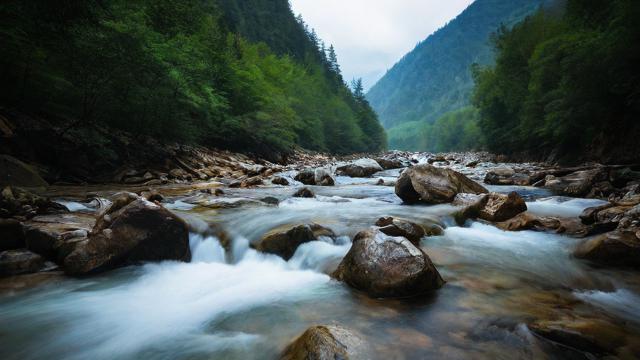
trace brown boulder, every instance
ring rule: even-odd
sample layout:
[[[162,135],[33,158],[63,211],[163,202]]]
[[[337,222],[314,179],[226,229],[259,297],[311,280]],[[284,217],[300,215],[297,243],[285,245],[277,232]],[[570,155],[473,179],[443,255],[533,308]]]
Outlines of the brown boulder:
[[[486,198],[486,202],[483,208],[480,210],[478,215],[481,219],[492,222],[498,222],[507,220],[527,210],[526,204],[523,198],[516,192],[512,192],[507,195],[496,193],[489,194]]]
[[[429,165],[420,165],[406,169],[403,172],[396,183],[395,192],[406,203],[414,203],[421,202],[431,204],[439,204],[452,202],[458,193],[469,193],[476,194],[489,192],[485,188],[468,178],[462,174],[447,168],[439,168]]]
[[[355,237],[351,248],[332,276],[346,283],[352,287],[362,291],[373,297],[406,297],[420,295],[439,288],[445,283],[426,253],[412,244],[409,240],[399,237],[391,237],[377,230],[360,231]]]
[[[189,233],[187,224],[175,215],[163,207],[143,199],[139,198],[115,211],[110,208],[92,231],[87,240],[79,244],[64,260],[65,273],[72,275],[81,275],[98,272],[121,266],[129,265],[147,261],[159,261],[166,260],[189,261],[191,256],[189,248]]]
[[[602,265],[621,266],[627,266],[636,268],[640,268],[640,240],[635,231],[618,230],[595,237],[586,241],[579,245],[574,254],[577,258],[586,259]]]
[[[369,177],[375,173],[384,170],[374,159],[363,158],[341,166],[337,168],[337,172],[340,174],[351,177]]]
[[[263,236],[261,240],[256,243],[252,244],[252,247],[261,252],[278,255],[287,261],[292,257],[299,246],[305,243],[319,240],[320,237],[326,237],[334,239],[336,235],[329,229],[317,224],[313,223],[312,224],[300,225],[284,230],[281,228],[272,230],[267,234]]]
[[[17,250],[9,250],[0,252],[0,276],[8,276],[36,272],[41,270],[45,265],[45,259],[41,256],[25,249],[19,249]]]
[[[289,184],[289,182],[286,178],[278,176],[276,176],[272,178],[271,183],[277,185],[288,186]]]
[[[339,360],[370,359],[370,354],[366,343],[357,335],[349,330],[339,326],[331,325],[333,326],[314,326],[308,329],[290,345],[285,349],[281,357],[282,360]]]
[[[414,245],[419,246],[420,241],[426,234],[426,233],[423,227],[419,225],[402,219],[398,219],[391,217],[382,217],[374,224],[380,228],[380,231],[389,236],[398,236],[406,238]]]
[[[296,191],[293,195],[293,197],[302,198],[313,198],[316,196],[315,195],[311,189],[305,187]]]

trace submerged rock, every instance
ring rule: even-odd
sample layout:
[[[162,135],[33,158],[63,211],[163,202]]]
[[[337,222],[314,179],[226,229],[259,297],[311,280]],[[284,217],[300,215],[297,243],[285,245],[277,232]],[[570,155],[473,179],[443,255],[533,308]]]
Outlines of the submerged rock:
[[[363,158],[341,166],[337,168],[337,172],[340,174],[351,177],[369,177],[375,173],[384,170],[375,160],[367,158]]]
[[[359,233],[355,236],[351,248],[332,276],[346,283],[352,287],[362,291],[373,297],[406,297],[420,295],[439,288],[445,283],[426,253],[416,247],[407,239],[400,237],[391,237],[377,230],[367,230]]]
[[[462,174],[447,168],[439,168],[429,165],[419,165],[407,169],[403,172],[396,183],[395,192],[403,201],[410,204],[421,202],[429,204],[435,204],[448,203],[452,202],[458,193],[469,193],[474,194],[487,193],[488,191],[483,187]]]
[[[87,240],[79,244],[75,248],[64,260],[64,268],[66,273],[72,275],[80,275],[98,272],[117,267],[148,261],[159,261],[166,260],[189,261],[190,257],[188,227],[185,222],[163,207],[140,198],[136,199],[121,207],[124,201],[116,202],[105,212],[92,231]],[[122,200],[128,196],[121,196]]]
[[[367,344],[357,335],[352,331],[342,327],[333,325],[327,326],[322,325],[309,328],[291,344],[285,349],[281,357],[282,360],[340,360],[369,359],[370,356]]]
[[[334,239],[336,236],[332,230],[317,224],[313,223],[311,224],[299,225],[286,230],[281,228],[272,230],[268,234],[264,235],[260,241],[251,245],[252,247],[261,252],[278,255],[287,261],[292,257],[299,246],[307,242],[316,241],[323,237]]]
[[[304,187],[296,191],[293,195],[293,197],[302,198],[314,198],[315,196],[314,192],[308,188]]]
[[[6,276],[30,273],[39,271],[45,267],[45,259],[41,256],[25,249],[19,249],[17,250],[9,250],[0,252],[0,276]]]

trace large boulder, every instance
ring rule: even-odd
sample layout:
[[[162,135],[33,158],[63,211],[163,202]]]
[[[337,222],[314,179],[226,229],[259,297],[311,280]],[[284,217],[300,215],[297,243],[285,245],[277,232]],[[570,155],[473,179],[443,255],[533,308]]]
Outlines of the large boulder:
[[[81,275],[98,272],[117,267],[148,261],[159,261],[166,260],[189,261],[191,256],[189,248],[189,233],[187,224],[175,215],[163,207],[141,198],[123,195],[119,201],[114,201],[113,205],[102,216],[92,231],[87,240],[79,244],[75,248],[64,260],[65,273],[72,275]],[[123,206],[128,199],[134,200]]]
[[[455,197],[459,193],[469,193],[474,194],[487,193],[488,190],[462,174],[447,168],[440,168],[425,164],[412,167],[405,170],[401,175],[396,183],[395,192],[404,202],[409,204],[421,202],[431,204],[451,203]]]
[[[0,251],[11,250],[25,247],[25,243],[24,230],[22,225],[19,221],[12,219],[0,219]]]
[[[382,217],[374,224],[379,227],[379,230],[385,234],[391,236],[398,236],[407,238],[414,245],[418,246],[421,240],[426,234],[425,230],[422,226],[406,220],[389,217]]]
[[[363,158],[341,166],[336,169],[339,174],[351,177],[369,177],[375,173],[384,170],[375,160],[367,158]]]
[[[328,169],[324,168],[318,168],[314,169],[310,168],[307,168],[296,175],[294,179],[306,185],[332,186],[336,184],[332,174]]]
[[[608,174],[605,168],[598,168],[576,171],[567,175],[559,177],[552,175],[547,175],[545,179],[544,186],[560,195],[575,197],[581,197],[589,194],[594,184],[605,180],[608,178]]]
[[[426,253],[416,247],[408,240],[402,237],[391,237],[377,230],[369,230],[358,233],[355,237],[351,248],[333,275],[337,279],[346,283],[352,287],[362,291],[373,297],[406,297],[420,295],[438,289],[443,285],[444,281]]]
[[[334,239],[336,236],[332,230],[317,224],[313,223],[311,224],[305,224],[286,229],[280,228],[275,229],[266,234],[256,243],[252,244],[252,247],[261,252],[278,255],[287,261],[292,257],[299,246],[305,243],[318,240],[322,237]]]
[[[285,349],[281,357],[282,360],[343,360],[366,359],[370,358],[369,350],[366,344],[361,338],[353,332],[345,328],[333,325],[327,326],[314,326],[308,329]]]
[[[17,250],[9,250],[0,252],[0,276],[8,276],[35,272],[39,271],[45,267],[45,259],[41,256],[25,249],[19,249]]]
[[[634,231],[617,230],[612,232],[601,235],[588,240],[579,245],[574,254],[578,258],[589,260],[602,265],[619,266],[624,266],[640,268],[640,232]]]
[[[397,169],[405,167],[405,162],[399,159],[389,158],[378,158],[374,160],[385,170],[396,169]]]
[[[0,186],[11,186],[34,187],[47,187],[48,183],[42,178],[34,168],[11,156],[7,155],[0,155]]]
[[[496,222],[505,221],[527,210],[526,204],[523,198],[516,192],[512,192],[508,194],[490,193],[486,198],[486,202],[483,208],[479,212],[479,217],[484,220],[492,222]]]

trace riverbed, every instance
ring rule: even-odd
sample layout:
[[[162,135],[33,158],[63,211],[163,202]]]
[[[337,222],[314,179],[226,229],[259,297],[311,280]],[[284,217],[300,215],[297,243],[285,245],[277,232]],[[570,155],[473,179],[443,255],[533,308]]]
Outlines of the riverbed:
[[[338,176],[334,187],[310,187],[316,194],[316,198],[291,198],[297,186],[267,186],[251,189],[225,189],[225,195],[217,196],[201,192],[166,197],[164,205],[185,219],[195,231],[189,236],[193,259],[190,263],[166,262],[134,266],[83,279],[62,278],[30,289],[0,295],[0,359],[276,359],[289,342],[311,325],[338,324],[355,331],[368,343],[376,359],[472,358],[481,359],[587,358],[583,352],[542,339],[530,330],[530,325],[543,322],[576,323],[619,348],[640,343],[640,280],[634,272],[597,268],[570,255],[579,240],[556,234],[530,231],[506,232],[486,223],[468,221],[462,227],[455,224],[452,215],[458,208],[450,205],[403,205],[391,186],[376,185],[379,178],[392,182],[400,173],[392,169],[365,180]],[[438,292],[412,299],[372,299],[329,277],[349,248],[354,234],[372,226],[379,217],[391,215],[420,223],[439,223],[445,226],[444,235],[424,238],[420,245],[431,258],[447,283]],[[312,222],[331,228],[339,236],[337,242],[317,241],[301,245],[289,261],[253,250],[248,245],[275,227]],[[526,198],[530,212],[546,216],[577,217],[584,208],[599,204],[599,200],[561,198],[541,188],[510,186],[489,186],[491,191],[504,192],[516,191]],[[215,236],[203,235],[210,226],[224,229],[233,240],[226,251]],[[205,207],[206,201],[234,203],[240,200],[239,206]],[[279,199],[277,206],[249,202],[267,197]],[[74,211],[91,211],[68,199],[61,199]],[[619,351],[633,357],[633,349]]]

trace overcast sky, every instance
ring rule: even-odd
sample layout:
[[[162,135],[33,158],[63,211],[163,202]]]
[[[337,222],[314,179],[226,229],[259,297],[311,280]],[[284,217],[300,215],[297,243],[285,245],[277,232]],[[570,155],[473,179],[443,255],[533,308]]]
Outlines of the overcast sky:
[[[370,87],[405,54],[414,48],[417,43],[444,25],[464,10],[474,0],[290,0],[295,14],[302,14],[305,20],[327,44],[334,44],[345,80],[349,81],[354,78],[363,77],[366,89]]]

